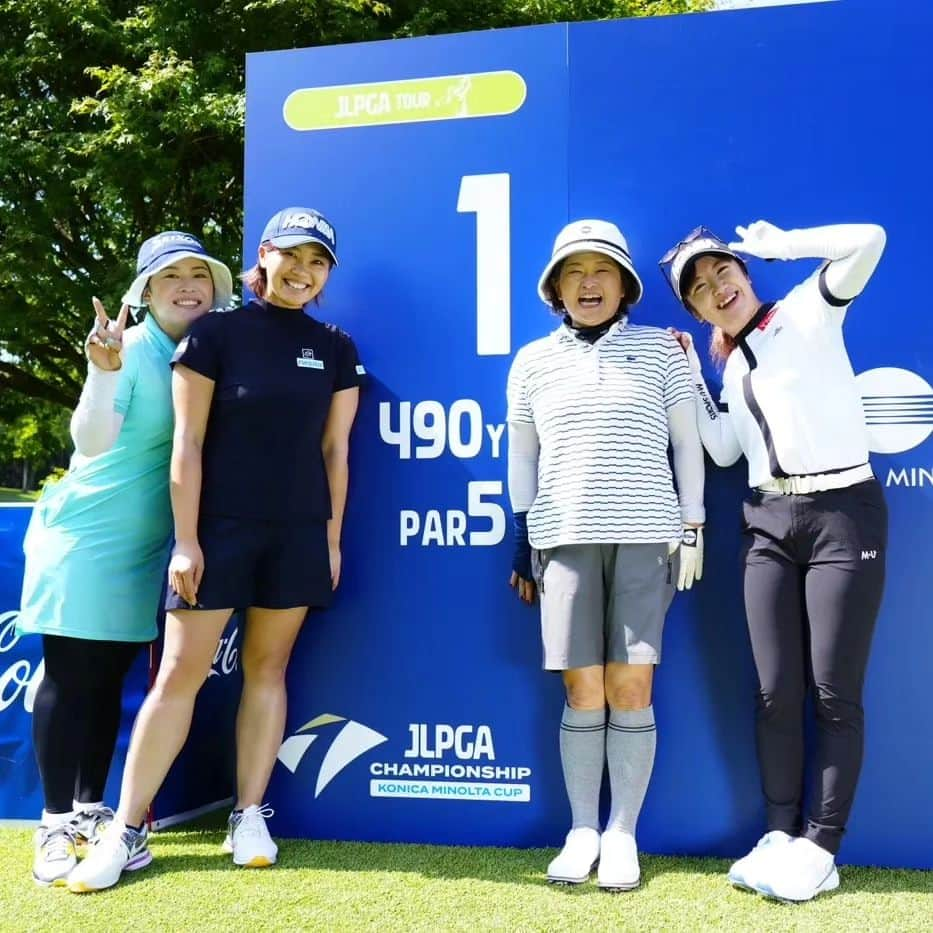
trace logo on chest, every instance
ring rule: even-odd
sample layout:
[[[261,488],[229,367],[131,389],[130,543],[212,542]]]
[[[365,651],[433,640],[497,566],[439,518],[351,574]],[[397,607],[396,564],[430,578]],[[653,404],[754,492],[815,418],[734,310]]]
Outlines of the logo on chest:
[[[320,370],[324,370],[324,361],[316,358],[312,349],[301,348],[301,356],[296,358],[296,363],[299,368],[306,368]]]

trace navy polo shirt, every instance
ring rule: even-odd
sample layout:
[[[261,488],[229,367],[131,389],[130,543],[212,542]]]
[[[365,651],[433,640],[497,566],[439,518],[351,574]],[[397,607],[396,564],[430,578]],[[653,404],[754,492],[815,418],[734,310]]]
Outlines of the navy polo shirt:
[[[240,309],[206,315],[195,322],[171,359],[215,382],[202,453],[202,479],[200,514],[233,516],[270,521],[328,520],[332,513],[321,443],[333,393],[361,385],[365,374],[352,339],[336,326],[315,320],[302,312],[255,301]]]

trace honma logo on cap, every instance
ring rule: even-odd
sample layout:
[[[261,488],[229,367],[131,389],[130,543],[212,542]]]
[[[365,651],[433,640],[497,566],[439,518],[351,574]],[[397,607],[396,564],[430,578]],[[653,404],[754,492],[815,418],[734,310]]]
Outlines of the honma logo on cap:
[[[332,243],[335,239],[335,230],[323,216],[308,212],[290,212],[284,214],[281,218],[278,225],[278,232],[283,234],[292,229],[303,231],[315,230]]]

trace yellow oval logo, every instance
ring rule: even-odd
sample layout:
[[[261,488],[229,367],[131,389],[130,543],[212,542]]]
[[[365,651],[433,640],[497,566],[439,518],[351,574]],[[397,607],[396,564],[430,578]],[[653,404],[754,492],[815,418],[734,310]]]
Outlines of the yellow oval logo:
[[[502,116],[516,112],[526,100],[527,88],[522,76],[512,70],[397,81],[300,89],[291,93],[284,103],[283,114],[286,124],[296,131],[307,131]]]

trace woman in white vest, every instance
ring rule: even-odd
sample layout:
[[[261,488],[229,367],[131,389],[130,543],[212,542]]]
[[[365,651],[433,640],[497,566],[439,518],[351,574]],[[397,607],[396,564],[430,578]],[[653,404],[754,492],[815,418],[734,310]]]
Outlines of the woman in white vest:
[[[655,758],[655,722],[651,701],[654,666],[660,662],[663,622],[676,586],[686,590],[702,573],[703,459],[695,422],[688,365],[675,339],[663,329],[631,324],[628,316],[643,290],[624,237],[614,224],[597,219],[570,223],[559,234],[539,282],[539,295],[563,320],[554,332],[521,348],[515,357],[508,380],[509,490],[516,525],[512,584],[527,604],[540,594],[545,670],[561,671],[567,695],[560,728],[560,752],[573,823],[563,848],[547,869],[549,881],[570,884],[585,882],[598,861],[598,885],[609,890],[626,890],[641,880],[634,833]],[[608,821],[600,833],[599,796],[607,763],[613,800]],[[668,455],[671,446],[679,496],[675,490]]]
[[[842,225],[787,231],[762,221],[736,228],[740,241],[727,245],[702,227],[677,244],[660,262],[675,293],[694,317],[712,325],[712,357],[724,367],[721,406],[711,400],[690,335],[678,334],[693,373],[696,415],[705,448],[722,467],[746,456],[751,494],[743,505],[745,605],[759,684],[757,727],[758,758],[767,812],[767,831],[752,852],[731,866],[731,882],[784,900],[803,901],[839,886],[835,860],[855,793],[863,752],[862,688],[885,575],[887,512],[881,489],[871,470],[861,399],[841,333],[847,309],[867,283],[884,249],[885,232],[876,225]],[[778,302],[762,302],[756,295],[740,253],[769,260],[821,259],[820,267]],[[816,719],[814,785],[808,814],[803,812],[804,742],[803,707],[811,683]]]

